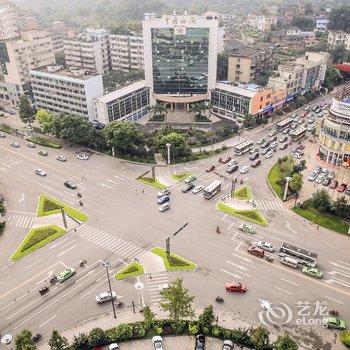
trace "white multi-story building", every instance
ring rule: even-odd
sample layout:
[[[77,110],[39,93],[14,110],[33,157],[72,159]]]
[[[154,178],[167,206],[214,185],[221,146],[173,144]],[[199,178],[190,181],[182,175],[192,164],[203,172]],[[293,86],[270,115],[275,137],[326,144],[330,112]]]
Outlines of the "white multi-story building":
[[[343,46],[347,49],[345,50],[350,50],[350,33],[347,33],[343,31],[338,31],[330,30],[328,33],[328,39],[327,41],[329,46],[330,46],[333,48],[340,45],[345,45]]]
[[[36,30],[21,33],[21,38],[12,40],[0,41],[0,64],[1,68],[0,91],[0,99],[7,101],[14,105],[18,102],[19,96],[24,93],[29,91],[29,70],[47,66],[55,63],[52,41],[47,32],[43,30]]]
[[[50,34],[52,38],[54,51],[56,53],[65,51],[64,50],[64,40],[66,39],[67,35],[67,29],[65,23],[61,21],[55,21],[51,23]]]
[[[110,34],[109,37],[109,49],[110,61],[111,69],[116,71],[120,70],[126,72],[130,71],[131,68],[136,70],[143,69],[144,65],[143,38],[135,36]]]
[[[31,83],[36,108],[40,108],[57,113],[65,113],[80,116],[87,118],[91,121],[96,119],[96,114],[95,105],[98,98],[103,95],[103,84],[101,75],[86,75],[84,71],[67,71],[63,70],[58,66],[51,66],[44,69],[30,71]]]
[[[189,15],[184,15],[164,15],[160,18],[156,18],[153,14],[147,14],[143,23],[145,74],[146,86],[150,88],[150,96],[151,106],[158,102],[167,103],[172,109],[189,109],[191,103],[208,100],[210,96],[210,91],[215,87],[217,66],[217,57],[218,19],[207,19],[203,16]]]
[[[15,13],[13,9],[7,0],[4,0],[0,1],[0,40],[12,39],[18,36],[19,34],[16,19]]]
[[[149,102],[149,88],[146,87],[145,81],[139,81],[126,86],[125,86],[101,97],[97,101],[97,107],[98,121],[106,125],[110,122],[115,121],[122,121],[127,120],[133,122],[148,114]]]
[[[248,18],[248,24],[253,27],[256,28],[261,31],[265,32],[270,31],[272,26],[277,24],[277,17],[258,16],[254,15],[249,15]]]
[[[94,29],[88,28],[85,32],[81,34],[75,39],[64,41],[64,52],[67,66],[74,69],[82,69],[93,74],[105,74],[109,69],[108,32],[104,29]]]

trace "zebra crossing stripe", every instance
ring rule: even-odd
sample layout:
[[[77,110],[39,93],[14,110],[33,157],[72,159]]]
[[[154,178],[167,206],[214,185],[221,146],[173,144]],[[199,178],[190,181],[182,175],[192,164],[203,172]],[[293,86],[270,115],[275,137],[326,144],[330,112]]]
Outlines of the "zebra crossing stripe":
[[[135,246],[131,243],[126,242],[126,246],[125,244],[120,250],[119,248],[116,252],[119,254],[123,255],[125,251],[126,251],[132,247]]]
[[[127,255],[124,256],[128,257],[133,255],[141,249],[142,248],[140,248],[136,246],[134,248],[129,251]]]

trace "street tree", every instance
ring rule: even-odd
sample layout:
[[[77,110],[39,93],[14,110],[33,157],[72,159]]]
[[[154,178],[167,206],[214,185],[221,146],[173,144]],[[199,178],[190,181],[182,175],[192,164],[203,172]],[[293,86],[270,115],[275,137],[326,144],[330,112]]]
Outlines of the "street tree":
[[[333,210],[336,215],[341,217],[349,219],[350,217],[350,206],[344,196],[340,197],[338,197],[336,201],[333,202],[332,207]]]
[[[32,332],[26,329],[24,329],[16,336],[15,341],[15,346],[16,350],[34,350],[37,348],[36,347],[32,339]]]
[[[277,339],[274,343],[274,349],[277,350],[298,350],[298,346],[296,342],[292,339],[290,335],[286,334],[282,335],[279,335]]]
[[[74,336],[72,345],[74,349],[84,350],[88,350],[89,348],[89,341],[88,336],[84,333],[80,333],[76,336]]]
[[[22,121],[22,122],[30,124],[33,120],[35,112],[28,97],[25,95],[21,95],[19,99],[19,116]]]
[[[250,334],[252,343],[255,349],[258,350],[265,350],[270,349],[269,336],[269,332],[266,328],[262,326],[258,326],[257,328],[251,330]]]
[[[349,22],[350,14],[350,6],[348,5],[344,5],[342,6],[336,7],[330,12],[329,17],[329,29],[346,31],[344,32],[350,33],[350,20]]]
[[[167,143],[171,144],[171,153],[173,158],[176,159],[179,157],[184,156],[190,154],[190,150],[188,145],[186,142],[185,138],[180,134],[176,132],[171,132],[165,135],[160,134],[156,137],[155,144],[157,151],[162,153],[165,157],[167,148],[166,145]]]
[[[48,342],[49,345],[51,350],[64,350],[67,346],[68,348],[68,341],[66,337],[61,336],[57,330],[53,330],[50,338]]]
[[[92,348],[96,346],[101,346],[106,344],[107,342],[107,337],[104,331],[100,328],[93,328],[89,333],[88,338],[89,346]]]
[[[322,189],[317,191],[312,194],[312,203],[315,208],[322,212],[326,212],[330,211],[331,207],[331,198],[329,194],[328,194],[326,190]]]
[[[303,183],[303,178],[301,173],[294,173],[291,178],[290,185],[290,187],[293,191],[298,192],[301,190]]]
[[[139,132],[134,124],[129,122],[119,122],[115,121],[108,124],[102,131],[105,138],[108,146],[114,148],[114,150],[124,155],[129,154],[133,154],[137,147],[143,145],[143,140],[142,136]]]
[[[198,321],[199,325],[203,328],[210,328],[213,324],[214,323],[216,318],[214,313],[213,306],[211,305],[205,307],[201,315],[199,315]]]
[[[39,123],[42,130],[45,134],[51,133],[53,125],[52,126],[53,120],[53,115],[47,111],[43,109],[41,109],[37,111],[36,116],[36,121]]]
[[[152,329],[155,323],[155,313],[153,313],[149,305],[146,305],[143,310],[144,322],[145,325],[147,329]]]
[[[170,283],[169,287],[164,289],[160,292],[162,299],[160,303],[160,307],[163,311],[167,312],[170,319],[176,322],[183,318],[188,318],[186,317],[194,318],[195,314],[192,304],[195,296],[190,296],[188,289],[184,288],[183,283],[183,279],[179,278],[174,281]]]

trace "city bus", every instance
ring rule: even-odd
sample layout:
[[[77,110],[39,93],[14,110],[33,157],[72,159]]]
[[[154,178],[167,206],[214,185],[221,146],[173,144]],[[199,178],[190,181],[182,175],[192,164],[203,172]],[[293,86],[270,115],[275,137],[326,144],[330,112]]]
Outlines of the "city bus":
[[[253,141],[249,140],[245,140],[245,141],[241,143],[234,147],[234,151],[236,155],[241,155],[247,152],[253,147],[254,143]]]
[[[276,126],[277,131],[281,131],[286,128],[291,126],[293,123],[293,119],[291,118],[286,118],[286,119],[278,123]]]
[[[297,128],[297,129],[290,133],[291,139],[292,141],[296,141],[300,139],[306,135],[307,129],[306,127],[302,126],[301,126]]]
[[[317,263],[317,254],[309,251],[302,248],[297,247],[287,243],[283,242],[279,250],[278,256],[283,257],[291,257],[298,261],[301,265],[305,265],[309,267],[315,267]]]
[[[215,180],[210,184],[203,190],[203,194],[204,198],[209,199],[213,197],[215,195],[221,190],[222,182],[218,181],[220,180]]]

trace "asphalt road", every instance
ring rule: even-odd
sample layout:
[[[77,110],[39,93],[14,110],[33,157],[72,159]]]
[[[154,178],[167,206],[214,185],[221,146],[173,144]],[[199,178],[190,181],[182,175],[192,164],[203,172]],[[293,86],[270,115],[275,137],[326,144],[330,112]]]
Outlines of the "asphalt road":
[[[197,272],[159,274],[151,279],[147,277],[121,282],[112,281],[112,286],[128,308],[134,300],[136,305],[158,303],[157,286],[180,276],[184,277],[186,287],[195,295],[197,305],[213,304],[216,295],[224,296],[225,302],[217,308],[224,308],[251,320],[258,321],[259,299],[269,300],[273,305],[286,304],[294,311],[293,321],[297,318],[301,303],[308,303],[308,312],[312,315],[322,302],[340,311],[346,321],[350,321],[350,261],[348,257],[348,237],[314,227],[285,208],[281,201],[273,196],[266,183],[266,174],[279,156],[291,150],[277,151],[271,159],[261,158],[263,165],[237,177],[252,187],[255,201],[269,221],[268,228],[256,227],[257,232],[254,238],[238,230],[241,220],[223,214],[215,209],[216,202],[230,191],[232,175],[225,174],[226,165],[218,163],[218,156],[193,163],[156,168],[157,176],[167,178],[172,172],[190,171],[197,176],[196,184],[205,185],[218,178],[224,182],[222,192],[210,200],[205,200],[201,194],[181,193],[182,183],[172,185],[171,209],[164,213],[159,213],[156,203],[156,190],[137,182],[135,178],[150,168],[145,165],[130,164],[99,154],[93,154],[88,161],[77,160],[75,154],[79,149],[70,147],[56,151],[48,148],[48,157],[42,157],[36,153],[43,147],[27,148],[24,140],[19,140],[21,148],[13,148],[8,144],[16,137],[8,136],[0,141],[0,189],[6,198],[8,226],[0,241],[2,253],[0,257],[0,335],[9,332],[15,334],[25,327],[46,336],[54,329],[62,329],[78,321],[110,310],[110,305],[96,305],[94,296],[108,289],[106,273],[101,261],[111,262],[110,274],[114,273],[130,261],[154,246],[164,246],[165,238],[188,221],[188,227],[172,241],[172,251],[197,263],[200,267]],[[65,188],[63,182],[69,179],[74,180],[83,194],[84,210],[91,218],[74,233],[69,233],[13,265],[9,263],[9,258],[25,236],[33,221],[38,196],[43,192],[79,208],[76,192]],[[323,280],[317,280],[276,262],[270,263],[247,254],[246,239],[268,241],[278,247],[284,241],[318,253],[318,265],[325,273]],[[62,271],[67,266],[75,267],[77,275],[62,284],[53,285],[45,296],[39,296],[38,289],[44,284],[49,285],[48,275]],[[248,292],[241,295],[233,295],[226,292],[224,286],[229,280],[247,284]],[[243,137],[256,141],[261,138],[268,138],[268,129],[256,135],[255,130],[244,133]],[[236,158],[240,167],[250,164],[247,154]],[[37,167],[47,171],[47,176],[43,178],[33,173]],[[208,164],[216,164],[215,173],[205,173]],[[55,158],[58,153],[67,156],[67,162],[59,162]],[[138,291],[134,285],[139,280],[145,287]],[[84,257],[88,266],[80,267],[78,263]],[[220,226],[222,234],[215,233],[216,226]],[[223,154],[232,156],[234,152],[230,149]],[[315,327],[315,333],[320,333],[322,328]],[[310,331],[310,326],[304,326],[305,331]]]

